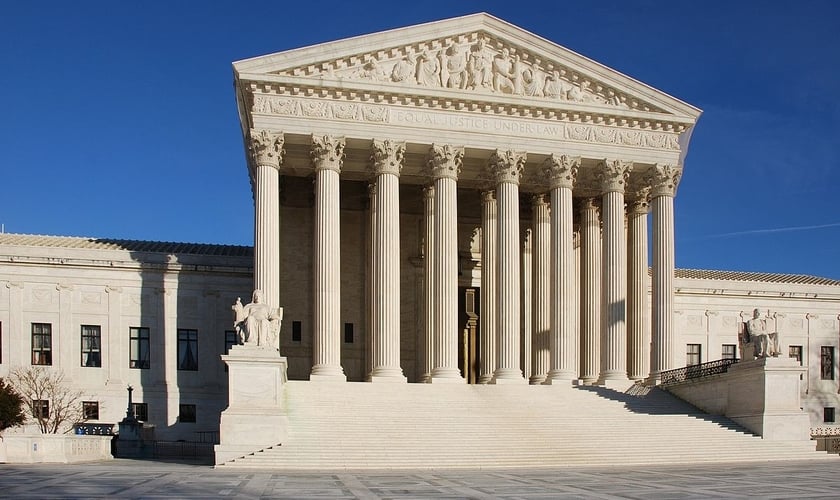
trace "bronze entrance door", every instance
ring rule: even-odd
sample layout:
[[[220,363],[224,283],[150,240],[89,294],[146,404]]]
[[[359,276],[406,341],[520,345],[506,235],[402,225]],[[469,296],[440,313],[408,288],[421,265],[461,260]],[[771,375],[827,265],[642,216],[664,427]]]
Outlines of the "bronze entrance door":
[[[459,287],[459,346],[458,350],[459,366],[462,375],[467,383],[472,384],[477,383],[480,373],[480,361],[479,357],[480,347],[479,306],[480,302],[479,287]]]

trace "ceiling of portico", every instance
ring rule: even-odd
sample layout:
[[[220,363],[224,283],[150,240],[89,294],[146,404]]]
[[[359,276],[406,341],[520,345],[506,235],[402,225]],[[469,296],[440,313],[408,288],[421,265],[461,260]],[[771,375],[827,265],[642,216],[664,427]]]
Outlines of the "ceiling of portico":
[[[262,56],[233,63],[244,136],[252,128],[284,132],[286,153],[282,169],[285,175],[310,175],[312,170],[309,153],[312,134],[343,136],[347,140],[343,177],[368,179],[371,138],[406,141],[406,157],[401,182],[428,182],[425,161],[431,143],[446,143],[465,147],[461,183],[482,185],[487,160],[496,149],[525,151],[528,155],[522,187],[540,190],[539,165],[551,152],[582,156],[582,179],[587,178],[587,170],[605,157],[634,161],[635,177],[655,163],[682,164],[691,130],[700,114],[698,109],[580,55],[487,14],[477,14]]]

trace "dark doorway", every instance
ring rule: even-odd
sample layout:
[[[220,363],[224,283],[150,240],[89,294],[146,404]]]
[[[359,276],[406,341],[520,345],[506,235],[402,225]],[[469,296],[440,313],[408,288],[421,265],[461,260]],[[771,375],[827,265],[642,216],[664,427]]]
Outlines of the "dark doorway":
[[[459,287],[459,315],[458,319],[459,329],[459,346],[458,350],[459,368],[466,382],[470,384],[476,384],[480,374],[480,327],[479,323],[480,307],[480,289],[475,287]]]

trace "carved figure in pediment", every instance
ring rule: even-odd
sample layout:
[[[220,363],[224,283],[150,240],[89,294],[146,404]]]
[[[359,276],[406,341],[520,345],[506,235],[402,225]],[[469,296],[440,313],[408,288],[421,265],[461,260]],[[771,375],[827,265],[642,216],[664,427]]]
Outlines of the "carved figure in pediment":
[[[490,56],[485,49],[485,41],[479,40],[476,44],[471,47],[468,62],[468,79],[467,88],[473,89],[484,88],[492,88],[492,64]]]
[[[417,62],[416,76],[418,84],[433,87],[437,87],[441,85],[440,80],[440,66],[437,58],[430,54],[428,50],[424,50],[422,54],[418,57]]]
[[[360,68],[356,76],[357,78],[366,79],[371,79],[377,81],[386,79],[386,73],[379,65],[375,59],[370,59]]]
[[[543,94],[547,97],[563,100],[567,100],[571,85],[561,78],[559,71],[555,70],[549,75],[546,78]]]
[[[415,76],[416,60],[410,55],[406,55],[395,64],[392,71],[391,76],[392,81],[397,82],[409,82],[416,83]]]
[[[548,77],[547,73],[535,65],[530,68],[526,69],[522,72],[522,76],[524,95],[528,96],[541,97],[545,97],[545,89]]]
[[[509,93],[515,93],[514,77],[515,79],[514,67],[515,63],[511,58],[508,48],[503,48],[501,53],[493,59],[493,64],[492,68],[493,74],[493,88],[496,92]]]
[[[441,82],[444,87],[458,89],[465,89],[467,82],[467,60],[464,54],[460,52],[455,44],[451,44],[445,52],[441,52]]]

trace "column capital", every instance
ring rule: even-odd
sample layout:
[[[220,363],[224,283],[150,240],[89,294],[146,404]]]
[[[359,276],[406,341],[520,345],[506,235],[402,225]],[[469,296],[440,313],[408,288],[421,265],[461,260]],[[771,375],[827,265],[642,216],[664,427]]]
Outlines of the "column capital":
[[[250,142],[249,147],[252,153],[257,166],[266,166],[279,169],[282,163],[285,152],[283,148],[284,144],[284,136],[282,132],[274,132],[264,129],[250,129]]]
[[[486,203],[493,202],[497,201],[496,200],[495,191],[491,189],[486,189],[488,190],[482,190],[481,193],[482,201]]]
[[[440,145],[433,143],[429,151],[427,163],[432,175],[433,179],[446,178],[457,179],[461,169],[464,152],[464,147],[457,147],[447,144]]]
[[[549,182],[550,189],[561,188],[573,189],[581,162],[581,157],[574,157],[553,153],[543,162],[542,169]]]
[[[547,205],[546,196],[544,193],[536,193],[531,196],[531,205],[534,206],[538,206]]]
[[[651,188],[651,197],[668,196],[672,197],[674,196],[682,174],[682,168],[667,164],[656,164],[647,172],[646,179]]]
[[[392,141],[388,139],[382,140],[373,139],[372,144],[372,152],[371,157],[372,163],[372,169],[375,174],[391,174],[399,176],[403,165],[405,150],[405,143]]]
[[[591,197],[584,198],[580,201],[580,205],[579,207],[581,211],[588,210],[595,210],[596,212],[600,210],[599,201],[597,198]]]
[[[433,199],[435,195],[435,188],[433,184],[430,184],[423,187],[423,198],[426,199]]]
[[[650,207],[650,187],[643,187],[632,193],[627,202],[627,208],[628,214],[637,215],[648,214]]]
[[[339,173],[345,156],[344,150],[345,146],[345,138],[328,135],[321,136],[312,134],[312,146],[310,154],[315,171],[324,170],[332,170]]]
[[[612,192],[624,192],[631,171],[633,167],[633,162],[615,159],[603,159],[598,165],[596,176],[603,193]]]
[[[528,155],[524,152],[518,152],[511,150],[504,150],[496,149],[489,159],[488,168],[491,174],[497,183],[510,183],[518,185],[523,172],[525,163]]]

